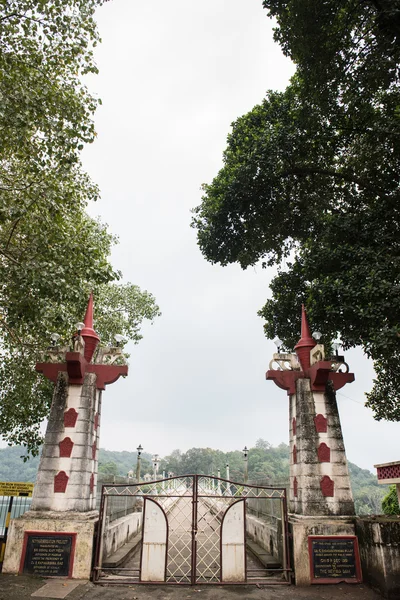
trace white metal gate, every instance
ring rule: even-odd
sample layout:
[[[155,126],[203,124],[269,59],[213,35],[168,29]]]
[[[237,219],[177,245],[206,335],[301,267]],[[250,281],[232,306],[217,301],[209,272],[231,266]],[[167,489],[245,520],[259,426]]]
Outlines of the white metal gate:
[[[103,485],[99,532],[93,581],[119,582],[188,584],[255,583],[288,583],[290,569],[288,553],[287,534],[286,492],[284,488],[260,487],[202,475],[190,475],[152,482],[129,485]],[[128,535],[124,545],[117,549],[107,547],[108,525],[107,515],[113,503],[125,497],[136,498],[132,506],[133,516],[141,518],[141,530],[132,541]],[[123,556],[126,547],[126,558],[119,564],[108,555],[115,549],[113,556]],[[261,538],[255,531],[257,527],[263,531]],[[272,554],[274,543],[276,551],[275,560]],[[275,521],[280,521],[280,528],[276,527]]]

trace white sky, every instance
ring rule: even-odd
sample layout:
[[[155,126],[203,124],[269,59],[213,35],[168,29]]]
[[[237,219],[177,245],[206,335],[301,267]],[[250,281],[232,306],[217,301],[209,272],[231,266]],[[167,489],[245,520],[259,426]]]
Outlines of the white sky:
[[[243,271],[236,265],[224,268],[207,263],[197,248],[195,231],[190,228],[190,210],[201,202],[200,184],[211,181],[222,165],[222,156],[231,122],[261,101],[267,89],[283,89],[294,70],[272,39],[272,27],[260,0],[146,0],[112,0],[98,11],[98,23],[103,42],[95,54],[101,75],[89,80],[90,89],[104,101],[96,116],[98,139],[84,151],[84,165],[101,189],[103,199],[89,210],[100,217],[121,240],[113,255],[114,265],[122,270],[126,279],[155,294],[163,314],[153,325],[144,327],[144,338],[138,346],[127,348],[131,353],[129,377],[110,386],[104,394],[101,446],[108,449],[133,451],[140,442],[147,451],[164,455],[176,448],[211,447],[227,451],[253,445],[260,436],[275,445],[288,441],[288,397],[264,376],[275,346],[263,336],[263,321],[256,314],[269,295],[268,285],[273,273],[259,268]],[[358,350],[345,354],[357,381],[339,391],[338,400],[348,458],[360,466],[371,469],[374,463],[398,460],[398,424],[373,421],[372,413],[363,406],[363,392],[371,388],[373,370]]]

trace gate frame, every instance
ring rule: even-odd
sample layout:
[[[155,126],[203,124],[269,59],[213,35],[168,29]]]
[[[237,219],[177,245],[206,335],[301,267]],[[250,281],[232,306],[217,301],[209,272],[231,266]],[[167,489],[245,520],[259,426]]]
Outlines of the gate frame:
[[[205,585],[291,585],[291,575],[293,571],[291,566],[289,540],[290,536],[288,518],[287,495],[286,488],[280,487],[256,485],[229,480],[218,477],[201,474],[190,474],[146,482],[142,481],[130,484],[116,484],[106,483],[102,485],[100,509],[99,514],[99,534],[96,541],[94,565],[92,571],[92,581],[96,584],[102,583],[100,577],[104,546],[103,542],[107,512],[108,498],[113,496],[120,497],[125,494],[111,493],[106,493],[106,488],[117,490],[119,488],[138,488],[142,486],[155,486],[165,482],[188,479],[192,479],[192,491],[191,495],[192,509],[192,521],[191,532],[192,536],[191,549],[191,563],[190,582],[165,581],[161,582],[141,581],[141,573],[140,569],[138,579],[133,582],[132,578],[125,580],[120,579],[107,581],[107,585],[123,584],[136,585],[188,585],[192,586]],[[286,581],[273,580],[273,582],[247,581],[247,558],[245,549],[245,582],[222,582],[222,564],[220,564],[220,581],[209,582],[203,581],[196,581],[197,555],[197,534],[198,504],[199,498],[226,499],[225,495],[211,495],[199,494],[198,487],[199,478],[207,478],[242,488],[269,490],[278,492],[282,495],[268,498],[279,500],[281,508],[283,548],[284,565],[278,571],[285,575]],[[220,524],[221,528],[219,538],[220,554],[222,558],[222,525],[227,510],[237,502],[233,502],[224,513]],[[167,494],[159,493],[156,497],[162,498],[169,497],[175,498],[185,497],[181,494]],[[148,498],[154,501],[154,495],[149,494],[137,494],[143,501]],[[169,535],[168,518],[167,520],[167,534],[166,555],[168,559]],[[246,520],[247,510],[245,501],[244,506],[244,516],[245,538],[246,540]],[[242,501],[253,497],[243,494],[236,501]],[[143,517],[144,519],[145,502],[143,508]],[[142,547],[140,553],[140,564],[142,553]],[[143,524],[142,526],[142,541],[143,539]],[[269,572],[274,569],[264,569]],[[130,496],[135,496],[135,494],[126,494]]]

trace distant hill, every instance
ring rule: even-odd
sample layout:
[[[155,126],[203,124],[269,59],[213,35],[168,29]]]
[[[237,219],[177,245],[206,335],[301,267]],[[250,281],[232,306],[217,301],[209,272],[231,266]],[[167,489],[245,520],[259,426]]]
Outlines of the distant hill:
[[[226,462],[230,465],[230,479],[241,480],[243,471],[243,459],[241,451],[224,452],[207,448],[193,448],[184,453],[176,450],[169,456],[164,457],[160,462],[159,473],[172,471],[175,475],[195,473],[214,474],[221,472],[221,477],[225,477]],[[267,478],[272,482],[289,478],[289,447],[283,443],[274,448],[267,442],[258,439],[255,447],[249,449],[249,479]],[[381,501],[388,490],[387,486],[378,485],[376,476],[369,471],[349,462],[350,476],[357,514],[382,514]],[[39,463],[39,457],[32,457],[25,462],[22,457],[25,453],[23,447],[7,447],[0,450],[0,481],[26,481],[35,482]],[[125,476],[131,470],[136,471],[137,452],[121,452],[99,449],[99,472]],[[141,474],[152,473],[151,454],[143,453],[141,468]]]

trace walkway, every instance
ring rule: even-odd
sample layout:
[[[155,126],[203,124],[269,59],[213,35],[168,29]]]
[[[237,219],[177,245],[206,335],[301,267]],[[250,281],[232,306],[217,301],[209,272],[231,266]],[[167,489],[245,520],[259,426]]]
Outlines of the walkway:
[[[344,584],[327,586],[313,586],[309,588],[297,588],[293,586],[262,586],[258,588],[254,586],[183,586],[144,586],[140,585],[124,586],[113,585],[108,587],[84,582],[64,596],[68,600],[381,600],[381,597],[365,586],[361,585],[348,585]],[[31,594],[42,588],[47,582],[38,578],[32,578],[25,576],[0,575],[0,600],[34,600],[37,595],[32,599]],[[61,580],[59,590],[63,590],[63,583]],[[58,597],[52,594],[51,598]],[[64,597],[60,594],[58,598]]]

